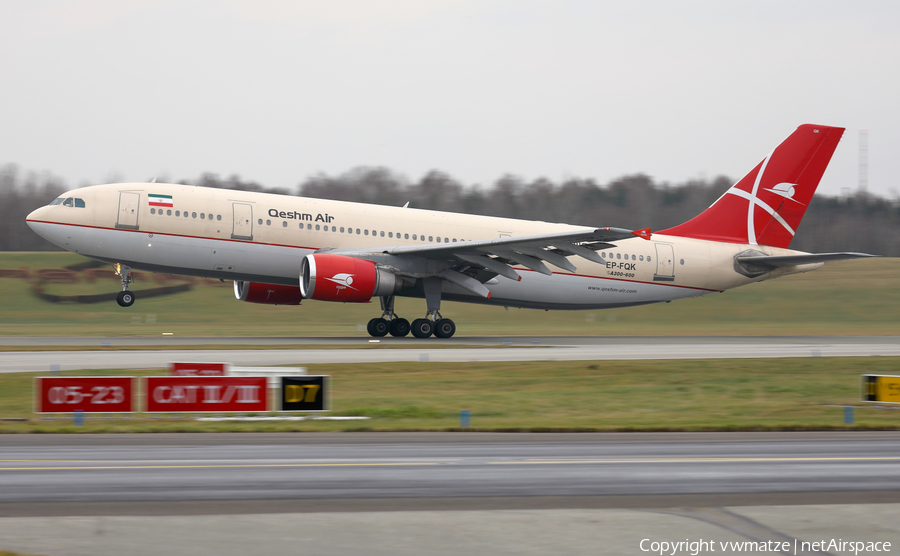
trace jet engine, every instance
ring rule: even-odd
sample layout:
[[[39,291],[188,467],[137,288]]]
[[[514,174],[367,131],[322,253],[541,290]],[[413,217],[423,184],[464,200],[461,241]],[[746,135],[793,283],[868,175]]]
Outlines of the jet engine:
[[[252,303],[282,305],[299,305],[303,297],[298,286],[293,286],[269,284],[240,281],[234,281],[234,289],[235,297],[239,300]]]
[[[372,297],[392,295],[401,289],[404,284],[402,278],[378,267],[372,261],[339,255],[323,253],[307,255],[302,261],[300,279],[300,293],[305,298],[325,301],[346,302],[368,302]]]

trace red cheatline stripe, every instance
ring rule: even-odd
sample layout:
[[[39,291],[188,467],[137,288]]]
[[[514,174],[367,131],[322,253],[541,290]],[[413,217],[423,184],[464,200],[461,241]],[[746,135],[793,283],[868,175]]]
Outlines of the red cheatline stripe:
[[[173,207],[173,203],[169,202],[150,202],[149,205],[152,206]]]

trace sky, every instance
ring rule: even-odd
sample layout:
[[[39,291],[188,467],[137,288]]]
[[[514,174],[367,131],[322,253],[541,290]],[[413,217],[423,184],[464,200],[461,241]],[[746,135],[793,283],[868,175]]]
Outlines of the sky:
[[[859,131],[868,130],[868,192],[897,197],[900,160],[900,1],[703,1],[355,0],[151,0],[14,0],[0,4],[0,163],[59,176],[72,186],[107,182],[193,179],[206,172],[292,189],[312,174],[340,174],[360,165],[385,166],[413,180],[436,168],[469,185],[488,186],[504,174],[558,181],[572,177],[593,178],[602,184],[625,174],[646,173],[658,182],[674,183],[723,175],[739,179],[800,124],[814,123],[847,128],[818,191],[833,195],[859,187]]]

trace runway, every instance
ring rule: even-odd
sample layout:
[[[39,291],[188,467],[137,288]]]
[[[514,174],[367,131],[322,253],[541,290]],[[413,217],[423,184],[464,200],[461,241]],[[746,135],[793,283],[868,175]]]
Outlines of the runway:
[[[835,537],[899,542],[897,527],[900,505],[900,432],[823,433],[547,434],[460,433],[56,435],[0,435],[0,544],[6,549],[55,554],[247,554],[320,553],[341,554],[642,554],[641,541],[699,538],[733,542],[772,540],[798,542]]]
[[[684,497],[714,497],[718,502],[739,505],[755,496],[791,495],[792,502],[837,500],[862,502],[900,500],[900,432],[852,433],[813,433],[553,434],[456,433],[218,434],[90,435],[0,435],[0,515],[19,514],[27,507],[78,505],[128,502],[129,513],[141,513],[139,502],[207,502],[206,510],[218,508],[218,502],[229,501],[225,513],[260,511],[260,501],[316,500],[335,510],[352,510],[359,499],[380,500],[384,508],[403,509],[410,500],[441,506],[441,499],[456,499],[454,508],[484,508],[484,500],[504,500],[507,508],[608,506],[618,498],[634,497],[630,504],[657,505]],[[294,510],[321,510],[320,503],[296,503]]]
[[[95,347],[96,349],[76,351],[10,351],[0,353],[0,372],[45,372],[56,366],[62,370],[95,369],[142,369],[163,368],[173,361],[193,362],[226,361],[236,365],[258,366],[330,363],[419,362],[530,361],[673,359],[816,357],[900,356],[900,338],[893,336],[880,337],[627,337],[461,338],[451,340],[381,339],[379,343],[370,343],[368,338],[177,338],[46,338],[39,340],[5,337],[0,344],[26,347],[30,345]],[[184,349],[184,345],[208,345],[216,343],[237,346],[252,346],[254,349]],[[331,349],[296,349],[278,346],[328,345]],[[174,349],[114,349],[135,346],[169,347]]]

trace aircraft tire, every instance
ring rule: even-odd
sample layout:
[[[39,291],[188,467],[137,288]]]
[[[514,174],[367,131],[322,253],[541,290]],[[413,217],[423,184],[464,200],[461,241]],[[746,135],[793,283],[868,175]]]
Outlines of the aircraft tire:
[[[405,319],[401,318],[395,318],[390,321],[390,329],[389,333],[395,337],[403,337],[407,336],[410,332],[411,327],[409,321]]]
[[[372,318],[367,325],[367,330],[371,337],[384,337],[388,332],[390,328],[390,324],[386,319],[380,318]]]
[[[413,335],[418,338],[428,338],[434,333],[434,323],[428,319],[415,319],[412,323],[411,330]]]
[[[445,319],[439,319],[435,324],[434,335],[439,338],[450,338],[455,334],[456,326],[452,320],[444,318]]]
[[[133,292],[129,291],[122,291],[118,293],[116,299],[117,303],[122,307],[129,307],[134,304],[135,296]]]

